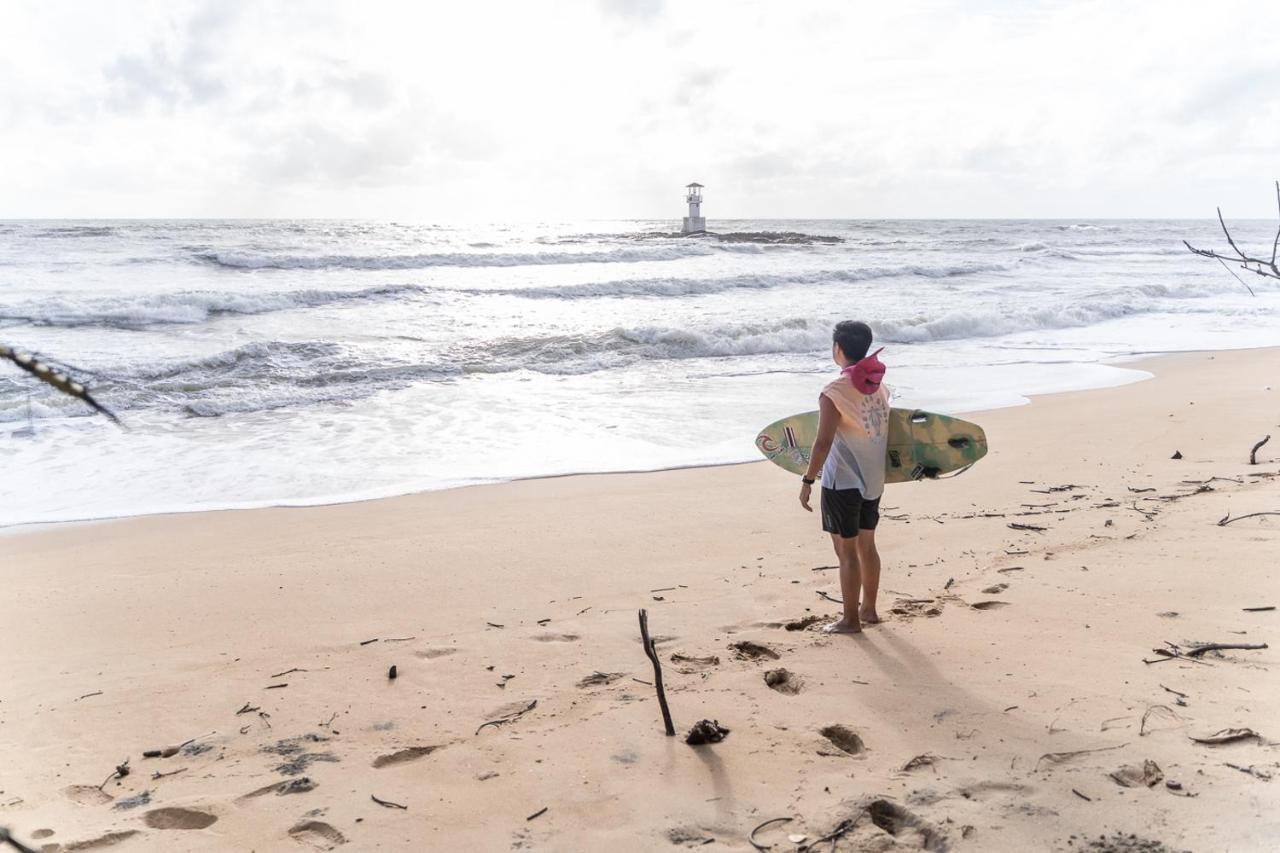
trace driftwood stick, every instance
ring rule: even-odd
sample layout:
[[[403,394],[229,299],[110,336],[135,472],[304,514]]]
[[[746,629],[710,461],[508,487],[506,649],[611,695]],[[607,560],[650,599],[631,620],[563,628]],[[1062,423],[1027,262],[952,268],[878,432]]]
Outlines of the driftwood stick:
[[[477,729],[475,734],[477,735],[486,727],[491,726],[498,727],[514,721],[530,711],[537,706],[537,699],[531,701],[528,705],[519,710],[500,718],[482,723]]]
[[[653,666],[656,692],[664,723],[667,736],[674,736],[676,732],[671,716],[664,691],[660,660],[656,652],[656,646],[649,633],[646,609],[641,608],[638,615],[642,641],[645,651]]]
[[[1249,464],[1254,465],[1258,464],[1256,460],[1256,452],[1269,441],[1271,436],[1268,434],[1261,440],[1254,445],[1250,451]]]
[[[371,800],[377,804],[386,808],[398,809],[402,810],[406,810],[409,808],[405,805],[394,802],[381,799],[375,795],[371,795]]]
[[[1264,650],[1269,648],[1266,643],[1254,644],[1212,643],[1197,646],[1190,649],[1183,653],[1186,657],[1198,657],[1210,651],[1225,650]]]
[[[1218,526],[1225,526],[1240,520],[1252,517],[1271,516],[1280,515],[1280,511],[1262,511],[1234,517],[1226,516],[1218,522]]]

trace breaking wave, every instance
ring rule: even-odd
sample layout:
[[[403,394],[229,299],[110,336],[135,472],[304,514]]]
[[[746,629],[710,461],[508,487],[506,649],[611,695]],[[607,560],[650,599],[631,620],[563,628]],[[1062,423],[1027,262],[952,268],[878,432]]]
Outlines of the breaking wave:
[[[403,270],[439,267],[507,267],[601,263],[636,263],[674,260],[713,253],[717,249],[702,244],[684,243],[677,246],[625,248],[602,251],[511,253],[442,253],[383,255],[326,255],[254,254],[239,252],[198,252],[194,256],[197,260],[219,267],[241,270],[283,269],[317,270],[332,269],[365,270]]]
[[[36,326],[72,327],[85,326],[101,326],[128,329],[167,324],[198,324],[220,315],[250,315],[347,302],[374,301],[427,293],[428,288],[407,284],[352,290],[304,290],[261,293],[241,293],[206,291],[185,291],[136,297],[119,296],[83,298],[65,295],[59,295],[7,308],[0,307],[0,320],[13,320]]]
[[[950,278],[992,272],[1005,272],[1015,268],[1010,264],[966,262],[957,264],[932,266],[924,265],[882,266],[788,274],[752,274],[712,279],[688,278],[658,278],[634,279],[539,287],[470,289],[467,293],[495,293],[533,299],[569,299],[646,296],[667,297],[711,294],[741,289],[766,289],[790,285],[816,285],[859,282],[883,278],[918,276],[930,278]]]

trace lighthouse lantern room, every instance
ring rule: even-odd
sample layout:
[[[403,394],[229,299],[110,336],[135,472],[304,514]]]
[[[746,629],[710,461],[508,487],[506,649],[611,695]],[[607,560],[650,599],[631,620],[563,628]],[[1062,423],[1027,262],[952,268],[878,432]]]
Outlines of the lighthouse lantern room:
[[[688,204],[688,214],[683,221],[682,234],[688,234],[701,233],[706,231],[705,219],[701,214],[700,206],[702,201],[701,191],[704,186],[695,182],[687,185],[686,200]]]

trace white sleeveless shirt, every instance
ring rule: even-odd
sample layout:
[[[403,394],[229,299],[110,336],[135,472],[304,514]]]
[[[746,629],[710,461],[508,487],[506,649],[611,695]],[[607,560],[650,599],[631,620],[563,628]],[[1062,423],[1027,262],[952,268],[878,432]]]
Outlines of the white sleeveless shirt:
[[[858,391],[847,376],[842,375],[825,387],[822,393],[832,401],[840,417],[830,451],[822,469],[822,486],[829,489],[860,489],[864,499],[873,500],[880,497],[883,491],[885,476],[890,404],[889,390],[883,385],[868,396]]]

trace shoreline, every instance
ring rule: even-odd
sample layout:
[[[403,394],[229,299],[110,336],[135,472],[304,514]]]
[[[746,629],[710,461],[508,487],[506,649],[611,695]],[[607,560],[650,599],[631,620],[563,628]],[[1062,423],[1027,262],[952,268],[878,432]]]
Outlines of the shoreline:
[[[0,524],[0,538],[25,535],[75,526],[99,524],[145,518],[162,518],[215,513],[255,511],[275,509],[305,509],[367,503],[430,494],[532,481],[553,480],[562,478],[643,474],[728,467],[753,464],[766,460],[753,458],[732,461],[692,463],[665,467],[594,471],[572,471],[422,488],[395,489],[372,495],[330,496],[278,501],[254,501],[188,509],[160,510],[139,513],[8,524]],[[1023,394],[1021,401],[1002,406],[958,409],[939,413],[967,418],[987,413],[1031,406],[1037,401],[1065,394],[1087,393],[1149,381],[1155,374],[1141,369],[1141,364],[1184,355],[1265,350],[1271,347],[1249,347],[1229,350],[1196,350],[1122,355],[1096,363],[1144,372],[1148,375],[1107,384],[1063,391]]]
[[[1248,448],[1277,426],[1271,377],[1280,375],[1280,348],[1162,358],[1154,379],[1118,388],[1053,395],[982,418],[993,450],[963,478],[890,486],[878,538],[885,561],[880,608],[887,621],[853,638],[820,633],[838,595],[828,539],[796,504],[794,477],[767,465],[531,480],[326,507],[143,517],[0,538],[0,574],[17,615],[37,630],[12,630],[0,652],[0,749],[11,758],[0,818],[20,839],[131,850],[322,849],[660,849],[702,846],[748,852],[750,829],[775,816],[793,819],[755,837],[776,846],[792,832],[818,838],[850,819],[849,849],[886,850],[940,836],[952,851],[1081,849],[1089,838],[1134,833],[1152,842],[1146,850],[1263,850],[1280,832],[1280,788],[1225,764],[1271,772],[1276,747],[1260,737],[1214,746],[1191,740],[1231,727],[1267,731],[1280,686],[1267,674],[1280,663],[1273,646],[1180,658],[1151,653],[1201,642],[1274,643],[1275,612],[1246,609],[1280,604],[1272,567],[1280,526],[1268,516],[1218,522],[1278,506],[1280,454],[1247,465]],[[679,734],[704,717],[732,730],[724,742],[698,749],[663,735],[648,662],[638,644],[636,608],[647,608]],[[1150,761],[1163,778],[1128,788],[1110,774]],[[100,783],[128,755],[135,773]],[[142,752],[187,743],[169,758],[142,758]],[[369,796],[409,806],[381,808]]]

